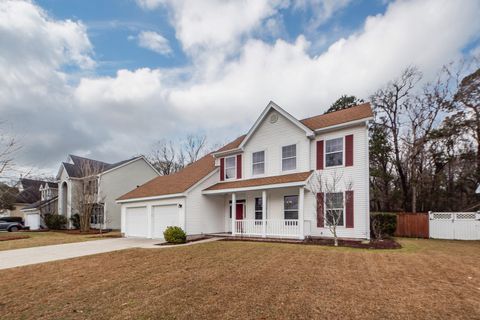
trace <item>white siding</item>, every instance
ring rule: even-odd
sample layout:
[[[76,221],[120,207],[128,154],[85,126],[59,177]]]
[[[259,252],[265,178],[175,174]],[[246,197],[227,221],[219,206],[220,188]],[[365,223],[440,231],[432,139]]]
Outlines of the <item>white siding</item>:
[[[106,173],[101,176],[98,189],[100,201],[105,203],[106,228],[119,229],[121,222],[120,211],[120,205],[116,203],[116,199],[122,195],[134,189],[139,185],[141,185],[154,178],[157,177],[157,173],[142,158],[129,164]]]
[[[302,172],[310,170],[310,165],[309,156],[310,151],[309,140],[306,136],[305,132],[290,121],[272,109],[260,124],[244,147],[243,158],[242,177],[247,179],[261,176],[252,176],[252,153],[265,150],[265,176],[272,176],[297,172]],[[297,168],[293,171],[282,171],[281,163],[282,151],[282,146],[292,145],[290,144],[296,144],[297,162]],[[269,121],[272,112],[276,112],[279,116],[277,122],[273,123]]]
[[[368,132],[366,126],[358,126],[356,127],[334,131],[317,136],[316,140],[311,142],[311,165],[314,169],[316,165],[316,141],[342,137],[350,134],[354,134],[354,165],[351,167],[327,168],[321,171],[322,176],[331,179],[333,172],[336,171],[338,175],[343,175],[344,182],[340,182],[340,186],[345,186],[345,181],[347,184],[351,181],[354,194],[354,228],[347,228],[341,227],[337,228],[338,236],[348,238],[369,238],[369,177],[368,154]],[[310,220],[311,232],[312,236],[332,236],[328,228],[317,228],[316,215],[316,206],[314,194],[310,193],[306,193],[305,206],[305,220]],[[306,223],[305,227],[309,226]]]
[[[188,235],[208,233],[224,232],[224,216],[222,215],[223,201],[223,196],[202,195],[202,190],[203,190],[219,181],[219,174],[217,169],[213,174],[201,182],[188,192],[186,207],[186,231]]]

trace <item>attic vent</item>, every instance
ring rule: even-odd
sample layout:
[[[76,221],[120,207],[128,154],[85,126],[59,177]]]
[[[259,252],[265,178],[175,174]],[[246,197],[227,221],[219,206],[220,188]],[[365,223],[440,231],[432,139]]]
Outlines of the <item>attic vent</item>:
[[[277,113],[273,113],[270,117],[270,123],[272,123],[272,124],[277,122],[278,120],[278,115]]]

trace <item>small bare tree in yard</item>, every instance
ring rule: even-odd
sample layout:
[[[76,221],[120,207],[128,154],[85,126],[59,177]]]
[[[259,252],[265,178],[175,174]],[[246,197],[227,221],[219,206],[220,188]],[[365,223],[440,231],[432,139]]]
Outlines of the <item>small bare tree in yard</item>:
[[[81,232],[89,232],[91,225],[91,218],[94,211],[99,204],[103,202],[98,192],[98,174],[104,170],[103,166],[100,162],[85,160],[79,164],[80,176],[81,178],[76,181],[74,196],[77,211],[78,211],[80,223],[80,228]]]
[[[352,184],[351,180],[345,179],[342,171],[332,170],[334,171],[328,173],[317,171],[315,172],[309,182],[309,187],[312,193],[317,194],[317,200],[314,205],[317,213],[317,219],[323,219],[325,228],[326,226],[333,236],[334,245],[338,247],[338,240],[337,227],[345,225],[346,221],[345,213],[346,205],[351,200],[352,194]]]

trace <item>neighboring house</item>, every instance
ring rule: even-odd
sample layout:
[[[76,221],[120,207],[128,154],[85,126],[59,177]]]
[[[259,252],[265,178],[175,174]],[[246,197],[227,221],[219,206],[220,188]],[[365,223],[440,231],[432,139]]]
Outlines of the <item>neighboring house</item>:
[[[54,182],[46,182],[41,184],[39,190],[40,196],[39,200],[22,208],[21,210],[24,215],[25,226],[26,225],[32,230],[38,230],[41,226],[42,217],[48,214],[58,214],[58,192],[57,190],[58,184]]]
[[[331,233],[323,218],[334,210],[339,210],[344,216],[337,232],[340,238],[369,238],[369,171],[368,148],[368,124],[373,115],[369,103],[331,113],[298,120],[271,101],[246,135],[241,136],[217,151],[207,155],[175,174],[158,177],[122,196],[117,201],[122,204],[122,232],[128,237],[162,238],[164,229],[171,225],[181,226],[188,235],[229,232],[241,236],[303,238],[307,236],[330,237]],[[334,194],[312,193],[309,182],[315,170],[325,177],[339,172],[343,175],[342,182],[351,181],[351,190],[340,190]],[[335,207],[323,208],[317,205],[317,197],[333,197],[337,199]]]
[[[74,214],[79,213],[80,207],[82,202],[87,201],[93,204],[93,213],[91,217],[91,221],[92,227],[116,229],[120,229],[120,205],[116,203],[115,199],[126,192],[158,176],[158,173],[143,156],[136,157],[112,164],[73,155],[69,155],[68,161],[61,164],[57,176],[59,192],[58,197],[58,213],[67,217],[69,223],[69,227],[72,227],[70,219]]]
[[[46,195],[47,191],[52,197],[56,195],[57,191],[57,183],[53,182],[38,180],[23,178],[21,178],[18,185],[19,193],[16,198],[14,206],[16,208],[10,212],[10,216],[15,216],[22,217],[25,221],[25,214],[22,210],[26,207],[36,203],[42,200],[42,195]]]

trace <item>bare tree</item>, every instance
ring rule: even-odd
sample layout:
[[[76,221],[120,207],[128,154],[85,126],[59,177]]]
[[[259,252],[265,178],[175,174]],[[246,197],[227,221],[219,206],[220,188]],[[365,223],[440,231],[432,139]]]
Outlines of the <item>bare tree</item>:
[[[11,169],[14,163],[14,155],[21,147],[16,139],[10,135],[0,129],[0,179],[6,171]],[[0,126],[4,125],[4,122],[0,122]]]
[[[102,203],[103,201],[101,196],[98,191],[98,174],[104,170],[103,166],[100,162],[92,161],[88,159],[85,159],[79,163],[79,176],[82,177],[75,181],[74,192],[74,200],[77,212],[80,218],[80,230],[83,232],[88,232],[91,227],[91,218],[94,211],[99,206],[103,207]]]
[[[343,172],[334,170],[328,173],[319,171],[315,171],[309,182],[309,188],[311,192],[317,195],[317,200],[314,205],[315,211],[321,213],[316,219],[324,219],[324,224],[329,230],[333,236],[335,246],[338,246],[338,239],[337,228],[346,224],[344,211],[346,207],[345,204],[352,200],[348,197],[352,197],[352,193],[347,191],[352,191],[352,180],[344,178]]]
[[[186,144],[185,142],[184,148],[187,158],[188,164],[192,163],[198,160],[199,158],[205,150],[206,148],[206,144],[207,140],[205,135],[188,135],[186,139]]]
[[[385,127],[392,142],[393,152],[393,158],[396,170],[399,177],[403,198],[403,207],[407,209],[409,200],[409,184],[406,167],[402,157],[401,138],[401,131],[403,124],[402,113],[411,106],[413,95],[413,90],[418,82],[421,80],[422,75],[418,69],[414,67],[409,67],[403,71],[400,77],[390,82],[383,88],[377,91],[371,98],[373,104],[376,109],[377,123]]]

